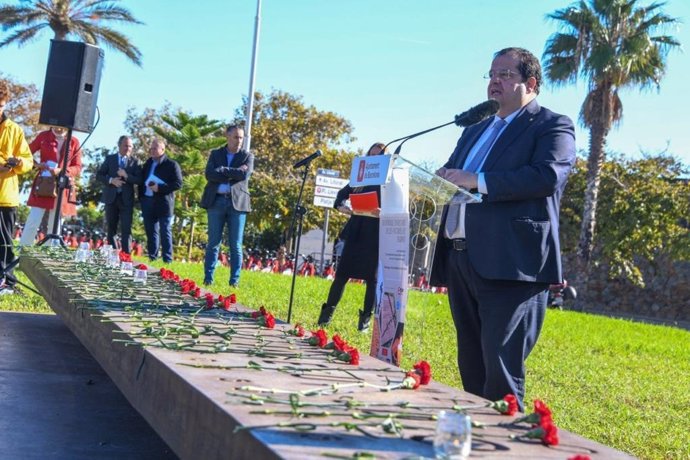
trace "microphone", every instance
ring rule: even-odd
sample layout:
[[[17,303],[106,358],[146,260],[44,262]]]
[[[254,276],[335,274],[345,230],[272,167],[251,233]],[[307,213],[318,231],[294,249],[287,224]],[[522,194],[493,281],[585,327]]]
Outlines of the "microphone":
[[[315,159],[321,156],[322,156],[322,151],[318,150],[305,158],[304,158],[293,165],[293,169],[294,169],[307,165],[313,161]]]
[[[414,134],[395,139],[386,144],[386,148],[391,144],[395,142],[402,141],[395,150],[394,155],[399,155],[402,146],[406,141],[427,133],[452,124],[459,126],[464,127],[477,123],[496,113],[499,109],[499,102],[493,99],[488,100],[479,104],[460,114],[455,116],[454,120],[435,127],[424,130]]]
[[[458,126],[464,127],[472,125],[482,121],[490,116],[494,115],[499,109],[499,102],[494,99],[490,99],[481,103],[458,115],[456,115],[454,123]]]

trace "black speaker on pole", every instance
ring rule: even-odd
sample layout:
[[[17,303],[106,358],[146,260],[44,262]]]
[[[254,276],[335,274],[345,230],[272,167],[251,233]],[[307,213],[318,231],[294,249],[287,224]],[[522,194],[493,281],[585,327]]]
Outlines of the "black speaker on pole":
[[[43,93],[39,122],[48,125],[65,127],[78,131],[90,133],[93,129],[104,54],[102,50],[95,46],[79,42],[51,40],[51,44]]]

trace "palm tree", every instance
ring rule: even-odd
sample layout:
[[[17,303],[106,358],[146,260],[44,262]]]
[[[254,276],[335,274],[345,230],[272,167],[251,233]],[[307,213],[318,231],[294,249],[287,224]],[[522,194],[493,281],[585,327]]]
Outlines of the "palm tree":
[[[49,27],[54,33],[54,40],[65,40],[70,35],[75,35],[84,42],[95,45],[102,41],[106,45],[123,53],[136,65],[141,66],[141,52],[129,40],[126,36],[102,24],[108,21],[141,24],[129,10],[116,5],[117,0],[23,0],[20,6],[0,5],[0,24],[4,31],[13,30],[11,34],[0,42],[0,48],[15,42],[20,47],[35,38],[44,28]]]
[[[178,218],[178,232],[187,242],[187,259],[191,260],[197,224],[205,222],[206,211],[199,206],[204,188],[206,184],[205,173],[205,168],[210,150],[220,147],[226,142],[222,129],[223,123],[212,119],[205,115],[195,116],[181,111],[173,116],[164,115],[160,118],[164,122],[164,126],[153,126],[154,132],[165,139],[170,148],[172,158],[179,163],[184,176],[183,185],[179,195],[181,199],[175,201],[175,214]]]
[[[667,15],[662,10],[666,3],[653,3],[648,6],[639,6],[637,0],[581,0],[568,7],[549,14],[547,18],[557,22],[560,30],[548,39],[543,56],[546,78],[557,85],[575,83],[579,77],[587,82],[589,91],[580,110],[580,122],[590,133],[583,215],[577,252],[578,275],[586,277],[593,246],[597,202],[601,172],[605,157],[606,137],[613,126],[621,121],[624,110],[618,92],[624,88],[658,88],[665,71],[667,53],[681,44],[673,37],[662,33],[669,27],[678,24],[678,20]]]

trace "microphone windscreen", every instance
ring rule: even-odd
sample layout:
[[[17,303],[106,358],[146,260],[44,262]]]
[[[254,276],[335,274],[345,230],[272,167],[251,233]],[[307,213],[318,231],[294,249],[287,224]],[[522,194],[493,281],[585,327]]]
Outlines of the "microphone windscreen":
[[[482,121],[490,116],[494,115],[499,109],[499,103],[494,99],[490,99],[471,108],[465,112],[455,117],[455,124],[463,127],[472,125]]]

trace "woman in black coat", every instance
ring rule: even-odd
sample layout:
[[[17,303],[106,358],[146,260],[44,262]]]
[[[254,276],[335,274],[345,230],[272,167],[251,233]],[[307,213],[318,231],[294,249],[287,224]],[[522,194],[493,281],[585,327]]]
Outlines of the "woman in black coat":
[[[342,297],[345,285],[350,278],[361,279],[366,282],[366,290],[363,307],[359,312],[358,331],[366,331],[369,326],[375,303],[376,275],[378,263],[379,235],[379,221],[378,217],[359,215],[352,215],[352,210],[343,204],[352,194],[376,191],[380,204],[380,186],[369,186],[352,188],[348,185],[338,192],[334,205],[336,209],[351,216],[340,234],[340,238],[345,240],[343,251],[338,263],[334,280],[330,289],[327,301],[322,306],[318,322],[320,326],[329,324],[339,301]],[[367,155],[377,155],[385,153],[384,144],[375,142],[369,149]]]

